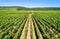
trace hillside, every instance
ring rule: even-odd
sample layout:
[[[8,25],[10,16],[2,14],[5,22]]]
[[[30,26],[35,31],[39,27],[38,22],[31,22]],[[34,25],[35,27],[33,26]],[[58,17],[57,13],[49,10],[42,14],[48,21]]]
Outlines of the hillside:
[[[23,10],[60,10],[60,7],[46,7],[40,8],[42,7],[31,8],[19,6],[0,6],[0,9],[12,9]]]

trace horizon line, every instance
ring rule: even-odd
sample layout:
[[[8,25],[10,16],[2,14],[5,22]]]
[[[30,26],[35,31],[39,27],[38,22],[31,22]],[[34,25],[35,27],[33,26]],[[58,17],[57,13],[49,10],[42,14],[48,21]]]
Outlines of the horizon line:
[[[22,7],[31,8],[44,8],[55,7],[60,7],[60,6],[29,6],[31,7],[25,6],[18,6],[14,5],[2,6],[0,4],[0,7],[16,7],[14,6],[18,7]]]

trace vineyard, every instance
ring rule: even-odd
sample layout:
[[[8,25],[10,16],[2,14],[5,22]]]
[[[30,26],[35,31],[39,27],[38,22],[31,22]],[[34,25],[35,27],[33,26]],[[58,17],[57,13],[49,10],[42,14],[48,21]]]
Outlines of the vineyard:
[[[0,10],[0,39],[60,39],[60,11],[16,11],[12,10],[10,11],[4,10]]]

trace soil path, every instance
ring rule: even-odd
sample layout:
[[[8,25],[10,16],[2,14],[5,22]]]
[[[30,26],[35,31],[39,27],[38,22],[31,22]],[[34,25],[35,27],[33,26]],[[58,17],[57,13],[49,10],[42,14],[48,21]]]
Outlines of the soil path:
[[[36,37],[34,27],[32,19],[31,20],[32,25],[33,35],[34,39],[36,39]]]
[[[36,37],[34,27],[32,19],[31,15],[32,17],[33,12],[30,14],[29,14],[25,25],[21,35],[20,38],[20,39],[24,39],[24,32],[26,28],[27,27],[28,27],[26,39],[31,39],[31,27],[33,31],[32,30],[33,35],[32,35],[34,39],[36,39]]]
[[[22,32],[20,39],[24,39],[24,31],[25,29],[28,25],[28,19],[27,19],[26,23]]]
[[[30,29],[31,23],[30,25],[31,14],[29,14],[29,16],[28,21],[29,19],[28,24],[28,30],[27,35],[27,39],[31,39],[30,33]]]

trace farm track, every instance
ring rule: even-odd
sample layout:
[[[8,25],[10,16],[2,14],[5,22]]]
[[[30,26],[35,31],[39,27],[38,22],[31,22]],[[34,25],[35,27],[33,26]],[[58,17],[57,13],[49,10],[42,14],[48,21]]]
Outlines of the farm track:
[[[34,39],[36,39],[36,37],[34,27],[32,19],[31,21],[32,25],[33,35]]]
[[[31,15],[30,13],[28,17],[25,25],[21,35],[20,38],[20,39],[24,39],[24,35],[26,27],[28,27],[27,33],[27,37],[25,34],[26,38],[27,39],[31,39],[31,27],[33,31],[32,30],[33,35],[32,35],[34,39],[36,39],[36,37],[34,27],[33,22],[31,17],[32,13]]]
[[[29,13],[29,16],[28,21],[29,19],[28,24],[28,30],[27,35],[27,39],[31,39],[30,33],[30,29],[31,25],[30,23],[31,15]]]
[[[28,18],[26,22],[26,23],[22,32],[20,39],[24,39],[24,30],[27,28],[25,27],[29,27],[28,26],[27,22],[28,24]]]

